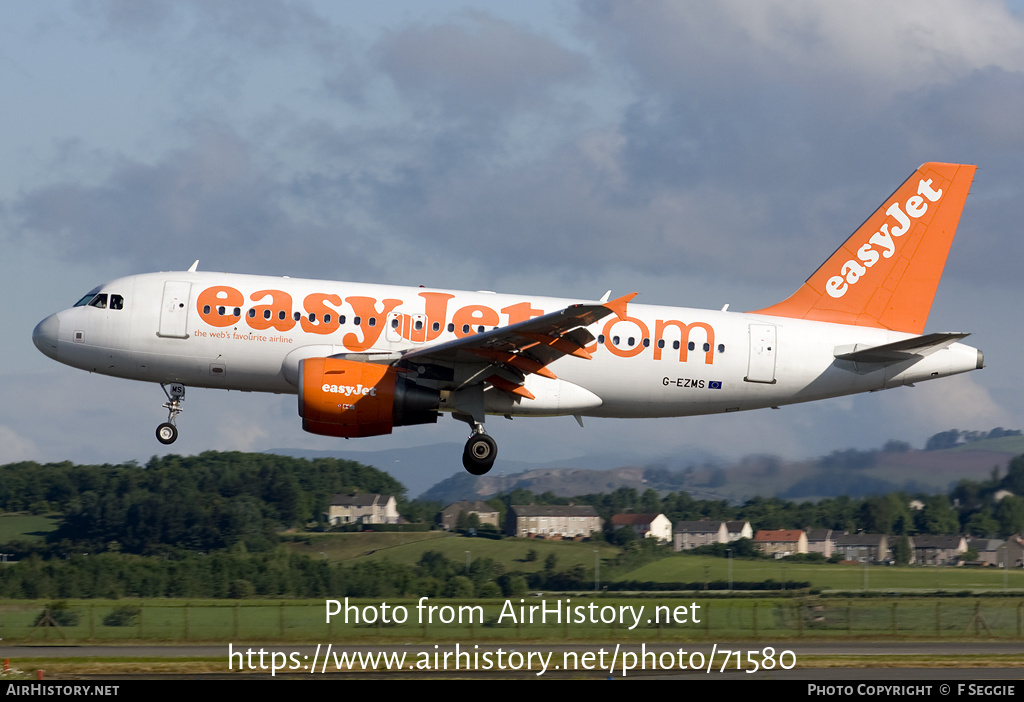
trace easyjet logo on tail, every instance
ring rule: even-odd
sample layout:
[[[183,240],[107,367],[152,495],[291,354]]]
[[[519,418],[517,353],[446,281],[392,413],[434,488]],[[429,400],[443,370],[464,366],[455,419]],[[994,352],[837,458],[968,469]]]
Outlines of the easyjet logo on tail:
[[[856,260],[851,259],[842,264],[839,274],[829,278],[825,285],[826,293],[833,298],[841,298],[854,285],[882,258],[890,259],[897,249],[899,239],[910,230],[912,222],[924,215],[928,208],[929,203],[934,203],[942,197],[944,191],[932,189],[932,179],[921,179],[918,184],[917,194],[910,197],[902,206],[898,201],[891,204],[886,210],[886,215],[892,219],[883,224],[856,253]]]

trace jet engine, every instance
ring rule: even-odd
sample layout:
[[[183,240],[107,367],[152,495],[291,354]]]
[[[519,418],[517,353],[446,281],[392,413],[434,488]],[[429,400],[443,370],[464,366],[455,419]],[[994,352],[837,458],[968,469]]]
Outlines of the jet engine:
[[[390,434],[394,426],[436,423],[440,396],[437,390],[415,384],[392,366],[331,358],[310,358],[299,362],[298,411],[303,420],[303,429],[311,433],[347,438]]]

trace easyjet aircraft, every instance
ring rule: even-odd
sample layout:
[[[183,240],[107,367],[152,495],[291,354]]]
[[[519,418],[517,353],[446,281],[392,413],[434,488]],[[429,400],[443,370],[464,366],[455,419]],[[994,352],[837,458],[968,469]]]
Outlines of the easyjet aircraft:
[[[391,433],[392,427],[435,422],[444,411],[472,427],[462,461],[469,472],[482,475],[492,467],[498,447],[484,429],[485,415],[582,417],[671,417],[756,409],[884,389],[983,368],[983,354],[959,342],[966,333],[922,333],[976,167],[928,162],[911,175],[790,298],[771,307],[744,313],[633,304],[634,294],[588,302],[540,297],[203,272],[153,273],[122,278],[94,288],[71,308],[47,317],[33,330],[34,345],[54,360],[92,372],[162,384],[169,420],[157,428],[157,438],[166,445],[175,441],[186,386],[296,394],[305,431],[347,438]]]

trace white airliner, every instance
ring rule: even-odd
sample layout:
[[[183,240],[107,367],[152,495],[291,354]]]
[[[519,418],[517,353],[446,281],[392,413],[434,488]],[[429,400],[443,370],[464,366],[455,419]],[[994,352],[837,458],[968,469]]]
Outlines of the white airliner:
[[[914,172],[790,298],[769,308],[743,313],[633,304],[635,294],[586,302],[541,297],[202,272],[193,264],[189,271],[128,276],[96,287],[73,307],[47,317],[33,330],[33,342],[45,355],[70,366],[107,375],[160,383],[167,397],[168,421],[157,428],[157,438],[166,445],[175,441],[186,386],[296,394],[305,431],[347,438],[391,433],[393,427],[436,422],[440,412],[449,412],[472,427],[462,458],[468,472],[482,475],[493,466],[498,447],[484,429],[485,415],[582,417],[672,417],[764,408],[895,387],[983,368],[982,352],[960,343],[965,333],[922,333],[976,167],[929,162]]]

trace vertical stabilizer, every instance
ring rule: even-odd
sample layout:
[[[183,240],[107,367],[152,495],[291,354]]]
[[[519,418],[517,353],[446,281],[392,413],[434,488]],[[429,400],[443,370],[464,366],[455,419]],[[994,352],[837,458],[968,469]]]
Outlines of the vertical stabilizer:
[[[910,176],[793,295],[784,301],[753,313],[862,326],[884,328],[918,334],[922,334],[976,168],[972,165],[926,163]]]

